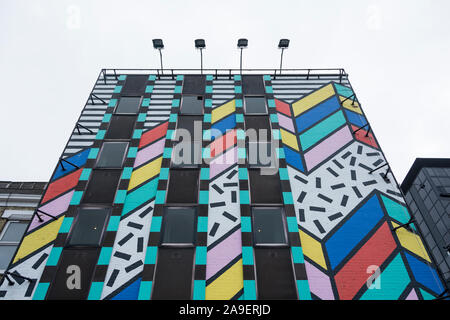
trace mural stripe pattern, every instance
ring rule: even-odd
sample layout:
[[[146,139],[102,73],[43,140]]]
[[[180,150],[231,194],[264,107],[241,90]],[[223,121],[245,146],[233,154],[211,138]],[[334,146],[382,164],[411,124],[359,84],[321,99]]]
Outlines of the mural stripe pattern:
[[[264,78],[267,101],[268,109],[272,127],[277,159],[281,186],[288,230],[288,236],[291,252],[299,299],[302,300],[311,300],[309,285],[307,279],[303,253],[299,235],[299,231],[293,201],[286,161],[283,156],[285,152],[280,152],[281,144],[292,143],[296,143],[296,137],[288,131],[285,131],[283,127],[290,127],[289,119],[285,117],[280,124],[275,101],[273,98],[273,91],[270,75],[265,75]],[[284,132],[288,133],[294,137],[292,142],[290,136],[287,142]],[[281,132],[279,135],[277,132]]]
[[[237,156],[236,111],[236,102],[233,98],[212,109],[211,124],[213,140],[209,146],[211,154],[209,191],[210,195],[210,203],[208,213],[208,239],[206,278],[206,300],[227,300],[241,298],[243,287],[240,217]],[[214,84],[214,91],[221,84]]]
[[[145,129],[128,154],[128,158],[132,159],[132,165],[124,168],[123,179],[129,179],[128,185],[118,228],[113,247],[111,253],[105,280],[101,294],[101,299],[124,300],[134,300],[138,298],[139,285],[141,280],[140,275],[143,268],[150,225],[152,217],[157,184],[166,133],[168,125],[168,121],[162,122],[145,131],[146,122],[154,123],[154,119],[147,111],[153,97],[149,89],[155,87],[155,76],[150,74],[146,88],[140,114],[146,115],[138,118],[136,129]]]
[[[234,75],[235,84],[236,108],[236,116],[240,121],[236,124],[237,132],[237,151],[238,167],[239,189],[239,193],[241,217],[241,231],[242,253],[243,275],[243,294],[240,299],[247,300],[257,300],[256,289],[256,278],[254,264],[254,259],[252,233],[250,202],[248,169],[246,164],[245,131],[243,103],[242,79],[240,75]]]
[[[176,83],[174,88],[170,114],[162,157],[160,173],[157,183],[157,187],[155,195],[153,214],[150,225],[147,247],[145,254],[144,264],[142,274],[142,279],[139,285],[138,300],[150,300],[152,292],[153,280],[161,234],[161,230],[164,206],[166,195],[166,190],[169,176],[170,160],[172,153],[172,144],[173,134],[176,128],[177,115],[180,104],[183,79],[182,75],[176,76]]]
[[[212,98],[213,86],[213,75],[206,75],[206,80],[204,110],[202,138],[202,162],[200,170],[199,198],[198,205],[197,231],[196,238],[196,249],[195,254],[194,277],[192,300],[205,300],[206,296],[207,259],[207,244],[208,222],[209,186],[209,170],[210,172],[209,163],[211,156],[211,151],[209,145],[209,141],[211,129]]]

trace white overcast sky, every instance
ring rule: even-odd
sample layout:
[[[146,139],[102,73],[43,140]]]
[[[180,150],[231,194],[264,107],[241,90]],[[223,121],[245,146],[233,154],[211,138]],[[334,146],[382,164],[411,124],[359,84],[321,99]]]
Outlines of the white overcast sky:
[[[101,68],[159,68],[159,56],[150,43],[152,38],[164,38],[164,64],[166,68],[199,68],[199,54],[192,45],[195,38],[205,38],[207,47],[204,56],[204,68],[239,68],[239,56],[235,41],[241,37],[249,38],[249,47],[244,53],[244,68],[276,68],[279,64],[279,51],[276,47],[280,38],[290,38],[291,44],[284,56],[284,68],[299,68],[344,67],[395,175],[400,184],[416,157],[450,157],[449,129],[450,123],[450,0],[404,1],[318,1],[246,0],[200,1],[175,0],[155,1],[127,1],[0,0],[0,180],[31,181],[48,181]]]

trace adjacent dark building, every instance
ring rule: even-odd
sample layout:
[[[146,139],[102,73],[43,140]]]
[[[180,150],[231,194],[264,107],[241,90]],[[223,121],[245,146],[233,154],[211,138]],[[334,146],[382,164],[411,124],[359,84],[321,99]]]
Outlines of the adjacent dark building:
[[[401,186],[413,215],[428,247],[444,279],[445,279],[448,288],[450,284],[450,158],[417,158],[410,169]]]

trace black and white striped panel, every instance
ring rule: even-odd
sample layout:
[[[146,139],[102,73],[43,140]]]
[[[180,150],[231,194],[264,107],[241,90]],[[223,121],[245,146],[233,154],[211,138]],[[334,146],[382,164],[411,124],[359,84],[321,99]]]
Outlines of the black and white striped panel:
[[[153,89],[149,106],[147,112],[147,117],[143,128],[150,128],[160,124],[160,123],[169,119],[172,105],[174,88],[175,88],[176,80],[168,77],[165,77],[160,79],[156,79]]]
[[[349,86],[349,83],[347,75],[342,75],[342,77],[338,75],[322,76],[315,75],[305,76],[307,75],[295,76],[290,75],[288,76],[277,76],[272,79],[272,86],[275,99],[280,99],[290,103],[304,97],[304,96],[309,94],[313,91],[327,84],[331,81],[344,85]]]
[[[234,98],[235,97],[234,86],[234,81],[235,80],[226,78],[227,79],[219,79],[221,78],[213,80],[213,87],[212,100],[213,108],[222,104],[229,100]]]
[[[118,81],[115,76],[111,75],[106,76],[106,80],[102,74],[97,80],[91,95],[80,116],[78,123],[92,131],[92,133],[81,127],[79,128],[81,135],[75,127],[62,156],[64,158],[74,154],[88,147],[92,146],[102,121],[115,87]]]

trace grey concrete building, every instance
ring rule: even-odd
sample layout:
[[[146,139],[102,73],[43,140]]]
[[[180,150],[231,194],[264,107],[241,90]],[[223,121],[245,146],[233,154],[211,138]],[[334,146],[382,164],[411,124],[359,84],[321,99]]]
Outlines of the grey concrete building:
[[[0,181],[0,278],[8,266],[25,232],[33,213],[39,202],[42,194],[46,186],[46,182],[20,182]]]

